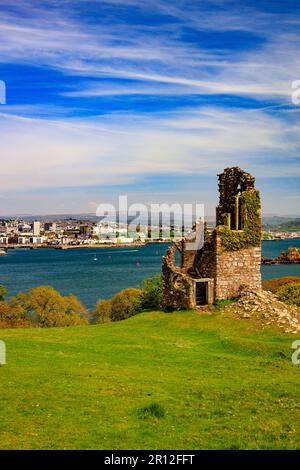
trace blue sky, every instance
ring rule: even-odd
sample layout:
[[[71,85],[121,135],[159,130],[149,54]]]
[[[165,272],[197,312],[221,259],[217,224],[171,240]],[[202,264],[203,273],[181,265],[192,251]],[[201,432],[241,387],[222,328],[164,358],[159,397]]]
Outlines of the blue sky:
[[[300,79],[300,3],[294,1],[152,0],[83,0],[21,1],[11,0],[7,2],[0,1],[0,79],[6,83],[7,103],[0,106],[1,171],[0,175],[0,213],[63,213],[94,212],[99,203],[114,201],[119,193],[127,194],[130,202],[205,202],[207,213],[212,214],[216,203],[217,184],[215,175],[225,167],[238,165],[257,176],[257,186],[262,189],[265,213],[299,214],[300,141],[299,115],[300,105],[291,104],[292,82]]]

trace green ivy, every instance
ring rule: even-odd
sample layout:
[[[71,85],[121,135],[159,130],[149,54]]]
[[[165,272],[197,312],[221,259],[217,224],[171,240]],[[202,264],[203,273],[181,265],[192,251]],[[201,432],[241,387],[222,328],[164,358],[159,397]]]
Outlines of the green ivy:
[[[244,248],[259,246],[261,239],[260,208],[261,208],[259,191],[253,189],[244,192],[241,196],[242,212],[243,226],[243,230],[232,230],[226,226],[220,226],[216,229],[221,236],[222,246],[229,251],[235,251]]]

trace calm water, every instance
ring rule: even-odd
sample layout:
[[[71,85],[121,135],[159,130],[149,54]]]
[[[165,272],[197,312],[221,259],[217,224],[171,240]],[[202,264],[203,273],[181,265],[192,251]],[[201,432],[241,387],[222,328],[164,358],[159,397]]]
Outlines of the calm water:
[[[278,240],[262,241],[262,255],[268,258],[274,258],[279,255],[283,251],[287,251],[289,246],[300,247],[300,238],[295,239],[283,240]],[[289,276],[300,276],[300,264],[289,265],[272,265],[268,266],[266,265],[262,266],[261,270],[263,279],[268,279],[276,277]]]
[[[9,250],[6,256],[0,257],[0,283],[6,286],[10,296],[16,294],[19,290],[25,291],[32,287],[40,285],[51,285],[63,294],[75,293],[90,309],[99,298],[106,298],[110,297],[123,288],[137,286],[145,278],[160,272],[161,268],[161,258],[167,248],[167,244],[152,244],[141,247],[123,248],[74,249],[66,250],[42,249],[31,250],[23,249]],[[300,246],[300,239],[292,240],[268,241],[263,242],[263,255],[272,259],[289,246]],[[262,274],[264,279],[289,275],[300,275],[300,265],[262,266]]]

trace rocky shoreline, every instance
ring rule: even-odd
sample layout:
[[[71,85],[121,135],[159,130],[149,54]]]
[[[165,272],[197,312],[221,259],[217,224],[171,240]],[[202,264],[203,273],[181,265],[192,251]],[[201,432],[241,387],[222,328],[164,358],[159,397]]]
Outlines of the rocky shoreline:
[[[273,259],[269,259],[262,257],[262,264],[268,265],[275,264],[299,264],[300,262],[300,248],[294,247],[289,247],[287,252],[282,252],[278,257]]]

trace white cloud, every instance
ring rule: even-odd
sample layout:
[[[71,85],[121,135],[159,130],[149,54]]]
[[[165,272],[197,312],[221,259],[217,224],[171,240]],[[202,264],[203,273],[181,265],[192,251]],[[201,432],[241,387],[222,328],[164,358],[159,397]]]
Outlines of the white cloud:
[[[227,165],[239,164],[262,176],[289,175],[300,175],[300,168],[296,166],[300,148],[298,136],[300,128],[295,119],[286,121],[281,117],[272,117],[265,112],[257,111],[246,112],[242,110],[223,111],[217,108],[210,107],[205,109],[188,109],[180,114],[172,113],[167,116],[114,115],[86,120],[51,121],[44,119],[28,119],[1,114],[0,118],[1,126],[0,131],[2,159],[1,168],[1,190],[62,187],[123,184],[121,183],[133,183],[146,175],[159,174],[167,176],[170,172],[174,174],[214,174]],[[273,167],[268,163],[272,157]]]
[[[228,9],[220,8],[221,2],[204,2],[188,3],[159,1],[151,2],[130,1],[125,3],[150,12],[155,9],[176,20],[175,24],[152,26],[132,24],[116,20],[109,24],[83,24],[75,14],[74,3],[64,1],[61,8],[45,10],[33,2],[18,3],[19,14],[3,13],[0,20],[0,61],[18,62],[50,67],[67,74],[80,75],[86,78],[105,77],[128,79],[134,82],[126,85],[115,83],[112,88],[83,83],[68,96],[92,96],[132,94],[229,94],[255,97],[259,99],[275,99],[286,100],[290,95],[291,82],[300,77],[300,60],[299,56],[300,40],[296,16],[262,12],[252,8],[239,9],[233,1]],[[197,31],[241,31],[259,34],[262,43],[255,46],[255,51],[236,48],[207,48],[204,40],[203,46],[183,40],[181,29],[187,26]],[[125,2],[106,1],[107,4],[121,5]],[[103,2],[99,2],[99,8],[103,7]],[[138,86],[135,82],[141,82],[142,86]],[[213,3],[216,9],[209,8]]]
[[[300,51],[299,17],[238,8],[231,1],[227,12],[222,6],[223,2],[216,0],[207,3],[216,5],[214,10],[204,8],[205,2],[182,2],[123,0],[98,0],[99,8],[105,5],[131,6],[148,12],[159,11],[174,20],[162,25],[128,24],[120,19],[107,24],[83,23],[77,8],[85,2],[51,0],[52,7],[46,10],[47,2],[17,1],[11,0],[9,12],[3,11],[0,18],[0,62],[26,64],[53,69],[67,75],[76,76],[77,82],[64,97],[70,97],[70,107],[63,109],[53,105],[41,106],[7,106],[0,117],[1,161],[1,188],[2,196],[14,190],[20,191],[100,185],[104,187],[125,183],[133,185],[146,175],[159,174],[167,178],[170,173],[188,175],[214,174],[225,167],[237,164],[261,176],[298,176],[300,172],[298,161],[300,151],[299,136],[299,109],[294,108],[287,110],[285,105],[291,105],[291,82],[300,78]],[[66,117],[73,112],[71,98],[126,95],[150,95],[226,95],[256,98],[266,110],[225,108],[225,103],[213,106],[188,108],[169,113],[143,114],[128,112],[78,119]],[[215,48],[184,39],[184,31],[187,27],[200,37],[202,32],[241,31],[252,34],[258,42],[253,50],[231,46]],[[58,116],[56,121],[46,117],[52,115]],[[40,117],[28,119],[26,115]]]

